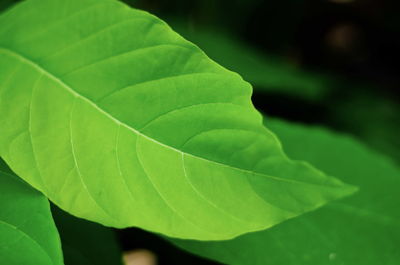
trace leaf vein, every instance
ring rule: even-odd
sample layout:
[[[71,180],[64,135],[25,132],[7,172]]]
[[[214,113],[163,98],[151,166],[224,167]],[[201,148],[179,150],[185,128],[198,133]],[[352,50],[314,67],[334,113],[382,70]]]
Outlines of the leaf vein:
[[[135,145],[136,152],[135,152],[139,163],[142,168],[145,175],[150,182],[153,187],[160,197],[170,209],[174,212],[180,217],[184,220],[185,220],[189,223],[195,227],[199,228],[199,229],[208,233],[217,234],[213,232],[205,230],[205,229],[199,226],[180,213],[173,207],[170,204],[163,195],[160,191],[155,184],[152,179],[146,171],[146,170],[142,161],[141,160],[138,149],[138,142],[136,139],[136,147]]]
[[[241,223],[245,223],[245,224],[249,223],[247,220],[239,218],[233,215],[222,208],[218,207],[215,203],[208,199],[196,188],[192,182],[191,182],[186,170],[184,155],[186,154],[182,153],[181,155],[182,159],[182,165],[185,178],[186,179],[188,183],[195,192],[201,198],[209,204],[216,209],[220,211],[227,216],[235,220],[235,221],[239,221]]]
[[[19,234],[20,232],[21,236],[26,238],[32,242],[37,246],[38,246],[41,251],[42,252],[43,252],[50,262],[50,264],[54,264],[52,259],[49,254],[40,243],[33,238],[18,227],[2,220],[0,220],[0,224],[2,224],[7,227],[13,230],[16,230]],[[22,253],[21,253],[22,255],[24,254]]]
[[[72,106],[70,111],[69,124],[69,134],[71,149],[73,160],[77,173],[78,176],[81,181],[83,187],[86,191],[89,196],[98,207],[108,216],[115,221],[117,220],[111,215],[101,206],[98,203],[89,190],[84,180],[79,167],[78,164],[75,152],[75,148],[74,144],[72,128],[72,120],[73,113],[78,97],[75,97],[73,101]]]
[[[167,148],[173,150],[177,152],[182,153],[182,151],[177,149],[173,147],[160,142],[150,137],[135,129],[123,122],[117,119],[113,116],[101,108],[95,103],[77,92],[60,79],[53,74],[46,70],[36,63],[24,56],[4,47],[0,47],[0,51],[7,53],[10,55],[25,61],[28,64],[35,68],[40,69],[46,73],[51,79],[60,85],[65,89],[75,96],[81,99],[85,102],[90,105],[110,119],[115,122],[122,125],[136,134],[141,136],[149,140]],[[226,167],[251,174],[257,174],[262,175],[269,178],[284,182],[289,182],[301,184],[306,184],[320,186],[320,184],[310,183],[289,179],[273,176],[267,175],[264,173],[257,172],[253,172],[249,170],[228,165],[201,157],[195,156],[189,153],[185,153],[186,155],[191,156],[204,161],[220,165]]]

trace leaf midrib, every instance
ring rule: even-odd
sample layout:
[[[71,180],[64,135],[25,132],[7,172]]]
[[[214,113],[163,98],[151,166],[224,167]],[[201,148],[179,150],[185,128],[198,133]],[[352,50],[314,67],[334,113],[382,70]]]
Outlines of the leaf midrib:
[[[169,145],[163,143],[144,134],[140,131],[117,119],[98,106],[98,105],[86,97],[82,95],[77,92],[65,82],[52,73],[22,54],[5,47],[0,46],[0,51],[2,51],[17,59],[30,65],[50,78],[66,89],[76,97],[81,99],[109,118],[116,123],[124,127],[138,135],[150,141],[172,150],[179,153],[199,159],[208,162],[216,164],[221,166],[230,168],[251,174],[251,175],[256,174],[260,175],[279,181],[293,183],[313,185],[317,186],[321,186],[321,184],[300,181],[268,175],[264,173],[252,171],[245,169],[221,163],[216,161],[201,157],[188,153],[184,152]],[[323,186],[327,186],[324,183]]]

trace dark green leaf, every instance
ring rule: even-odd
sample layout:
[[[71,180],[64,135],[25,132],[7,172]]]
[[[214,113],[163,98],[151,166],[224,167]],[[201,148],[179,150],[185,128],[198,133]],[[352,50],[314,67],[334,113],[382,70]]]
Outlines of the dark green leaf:
[[[400,242],[400,212],[399,203],[400,171],[391,160],[373,152],[352,138],[331,133],[323,129],[292,125],[278,120],[267,120],[266,124],[282,139],[284,148],[291,157],[311,162],[332,175],[339,177],[344,181],[360,186],[360,191],[355,195],[339,202],[330,203],[322,209],[302,216],[265,231],[247,234],[230,241],[201,243],[202,242],[173,240],[175,244],[194,253],[229,264],[246,265],[275,265],[279,264],[290,265],[352,265],[356,264],[371,265],[381,264],[390,265],[400,264],[400,253],[398,249]]]
[[[0,158],[0,264],[9,265],[59,265],[63,264],[62,259],[61,247],[59,237],[51,215],[49,204],[48,200],[41,194],[19,179],[11,173]]]

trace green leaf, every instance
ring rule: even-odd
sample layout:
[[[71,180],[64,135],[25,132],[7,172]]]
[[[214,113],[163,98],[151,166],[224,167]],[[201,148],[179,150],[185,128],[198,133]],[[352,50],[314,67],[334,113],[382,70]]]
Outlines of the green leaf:
[[[65,265],[115,265],[122,264],[122,252],[117,242],[115,234],[113,230],[95,223],[73,217],[53,205],[52,211],[56,225],[60,234],[63,249]]]
[[[332,104],[331,109],[332,117],[335,123],[340,125],[351,132],[377,150],[390,156],[398,163],[400,162],[400,141],[398,141],[398,135],[400,131],[399,115],[400,113],[400,107],[396,100],[397,99],[384,97],[377,93],[368,93],[367,90],[379,91],[379,88],[371,89],[365,89],[364,85],[352,92],[352,96],[347,96],[347,100],[341,101],[336,104]]]
[[[334,81],[324,75],[303,70],[294,64],[279,57],[264,53],[246,44],[221,30],[202,28],[185,27],[185,23],[172,21],[172,25],[176,26],[176,30],[191,41],[195,43],[208,54],[211,58],[225,67],[241,74],[243,78],[253,84],[258,91],[272,93],[283,94],[300,98],[311,101],[321,100],[329,91]]]
[[[252,88],[240,76],[227,70],[210,60],[201,50],[178,35],[159,19],[145,12],[132,9],[116,1],[102,0],[30,0],[17,6],[0,17],[0,123],[2,127],[0,142],[0,153],[17,174],[45,194],[57,205],[73,215],[118,228],[136,226],[175,237],[207,240],[228,239],[247,232],[261,230],[318,207],[331,200],[353,193],[355,189],[305,164],[291,161],[285,156],[276,137],[262,126],[262,116],[254,109],[250,99]]]
[[[281,121],[267,119],[266,124],[281,138],[285,149],[291,157],[311,162],[332,175],[340,177],[342,180],[359,186],[360,190],[356,195],[341,201],[331,203],[319,210],[288,221],[271,229],[259,232],[247,234],[230,241],[202,243],[194,241],[170,240],[180,247],[194,253],[229,264],[246,265],[274,265],[278,264],[293,265],[307,265],[311,264],[326,265],[351,265],[358,264],[369,265],[384,264],[391,265],[400,264],[400,253],[398,249],[400,242],[400,221],[399,200],[400,170],[392,161],[381,155],[373,152],[357,141],[350,137],[332,133],[324,129],[316,128],[310,128],[299,125],[294,125]]]
[[[51,214],[48,200],[44,196],[10,173],[10,171],[4,164],[0,158],[0,264],[9,265],[59,265],[63,264],[60,240],[54,223]]]

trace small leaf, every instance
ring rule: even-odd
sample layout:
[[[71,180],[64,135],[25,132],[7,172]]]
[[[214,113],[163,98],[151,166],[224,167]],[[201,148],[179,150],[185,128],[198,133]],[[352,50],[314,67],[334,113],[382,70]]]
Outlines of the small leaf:
[[[51,214],[48,200],[41,194],[30,187],[11,173],[0,158],[0,264],[9,265],[63,265],[60,240],[54,223]]]
[[[29,0],[0,16],[0,123],[2,127],[0,138],[0,152],[13,170],[21,177],[48,196],[59,207],[77,216],[118,228],[136,226],[175,237],[207,240],[228,239],[247,232],[264,229],[318,207],[331,200],[351,194],[356,190],[306,164],[291,161],[285,156],[276,137],[263,127],[262,118],[251,103],[251,86],[234,73],[230,72],[209,59],[201,50],[172,31],[164,22],[145,12],[132,9],[116,1],[102,0]]]
[[[294,265],[307,265],[311,264],[326,265],[349,265],[360,264],[367,265],[386,264],[391,265],[400,264],[400,253],[398,249],[400,242],[400,219],[399,202],[400,170],[392,161],[381,155],[373,152],[352,138],[332,133],[324,129],[306,127],[298,125],[294,125],[281,121],[267,119],[265,124],[280,136],[284,147],[290,156],[311,162],[327,172],[345,181],[360,186],[360,190],[356,195],[337,202],[330,203],[321,209],[294,219],[268,230],[244,235],[233,240],[221,242],[206,242],[187,241],[171,239],[178,246],[193,253],[228,264],[241,265],[273,265],[277,264]]]

